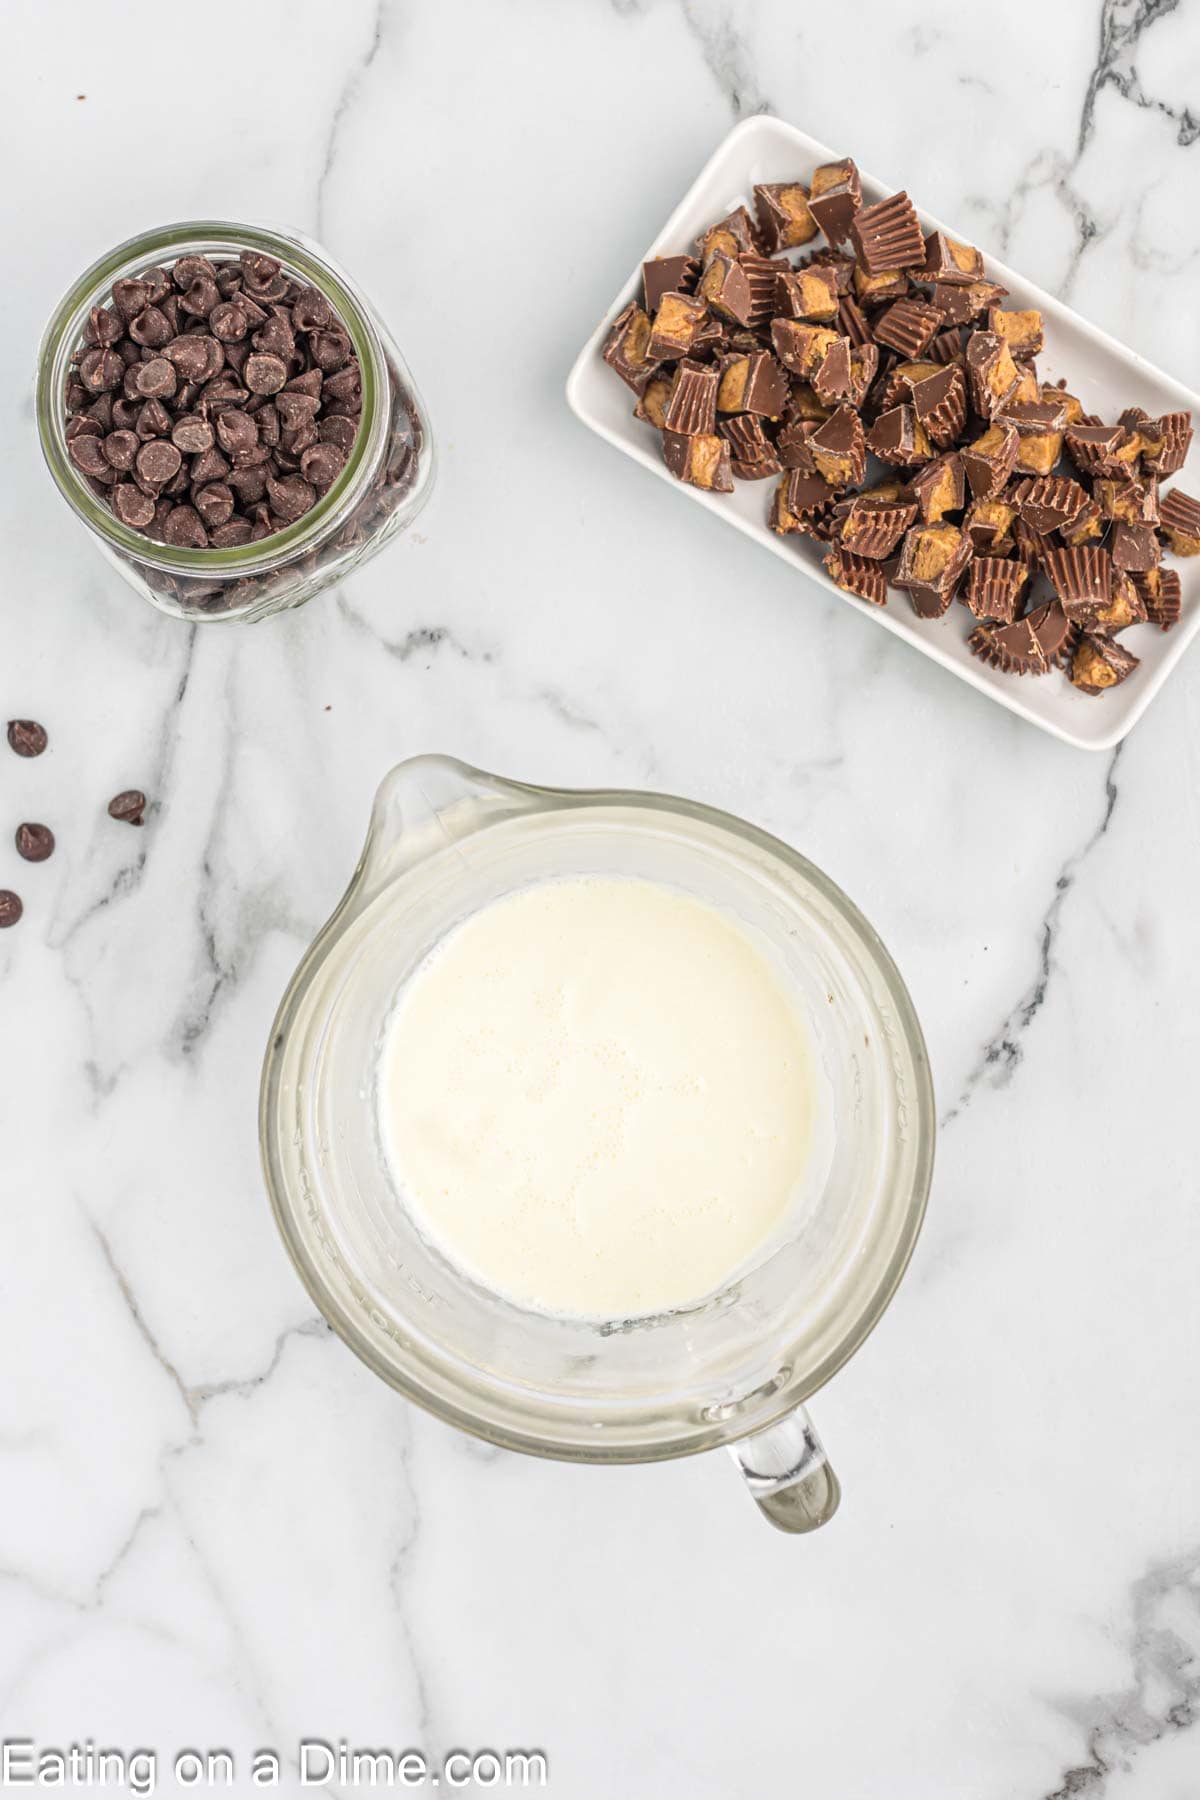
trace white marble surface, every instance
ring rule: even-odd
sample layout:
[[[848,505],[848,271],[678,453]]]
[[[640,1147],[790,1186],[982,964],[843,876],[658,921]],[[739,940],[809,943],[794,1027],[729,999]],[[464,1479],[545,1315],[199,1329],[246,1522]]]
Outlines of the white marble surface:
[[[26,919],[0,940],[4,1243],[0,1285],[0,1736],[235,1750],[342,1735],[357,1745],[543,1747],[564,1800],[814,1794],[825,1800],[1189,1800],[1200,1791],[1200,1501],[1195,1117],[1200,656],[1192,656],[1117,756],[1089,758],[1027,728],[647,479],[568,416],[560,386],[594,317],[733,118],[766,107],[847,150],[1194,386],[1200,385],[1200,9],[1188,0],[1061,0],[1011,29],[1003,8],[873,0],[823,12],[771,0],[507,0],[88,6],[10,7],[0,135],[6,154],[0,714],[41,717],[54,741],[41,762],[0,761],[0,881],[25,893]],[[491,1454],[405,1407],[317,1321],[275,1238],[255,1160],[256,1072],[273,1009],[294,962],[349,876],[377,780],[403,755],[434,748],[534,781],[660,786],[735,809],[800,846],[858,899],[898,956],[928,1030],[944,1126],[927,1230],[887,1320],[817,1407],[847,1491],[840,1518],[816,1539],[788,1541],[762,1526],[723,1458],[604,1472]],[[376,297],[413,362],[443,446],[439,490],[412,534],[337,594],[261,627],[190,630],[145,608],[98,559],[38,466],[28,386],[34,346],[47,309],[84,261],[146,223],[207,214],[277,219],[314,231]],[[54,826],[60,850],[44,867],[18,864],[9,827],[31,816]],[[136,783],[156,802],[141,835],[106,820],[108,795]]]

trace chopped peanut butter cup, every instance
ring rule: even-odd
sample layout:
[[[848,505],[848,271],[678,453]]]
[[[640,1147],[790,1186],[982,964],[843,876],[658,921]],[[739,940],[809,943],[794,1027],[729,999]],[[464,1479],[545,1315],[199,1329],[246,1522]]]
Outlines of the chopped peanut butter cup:
[[[850,225],[850,237],[858,257],[870,275],[922,267],[925,260],[925,242],[915,210],[906,192],[902,190],[884,200],[858,211]]]
[[[832,544],[824,559],[824,565],[836,586],[880,607],[887,605],[887,579],[879,563],[864,556],[853,554],[839,544]]]
[[[976,556],[970,566],[964,598],[969,609],[980,620],[1008,623],[1016,617],[1018,604],[1030,580],[1030,572],[1019,560],[994,557]]]
[[[819,166],[813,173],[808,200],[809,209],[819,228],[831,244],[840,244],[849,236],[850,228],[862,202],[861,180],[855,161],[847,158],[833,163]]]
[[[1086,632],[1073,652],[1070,668],[1070,680],[1077,689],[1090,695],[1098,695],[1126,680],[1139,665],[1139,659],[1114,639]]]

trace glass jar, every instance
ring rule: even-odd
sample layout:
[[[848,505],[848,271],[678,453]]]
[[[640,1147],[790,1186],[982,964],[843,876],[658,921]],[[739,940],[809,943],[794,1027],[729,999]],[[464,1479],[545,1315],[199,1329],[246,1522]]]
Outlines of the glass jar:
[[[41,448],[60,491],[108,559],[140,594],[161,610],[185,619],[256,619],[303,603],[369,559],[413,520],[428,499],[434,476],[433,442],[421,400],[401,353],[369,301],[319,246],[297,233],[224,222],[202,221],[171,225],[132,238],[96,262],[67,292],[48,324],[39,356],[36,403]],[[66,386],[92,307],[110,304],[112,284],[195,253],[218,264],[239,258],[244,251],[276,258],[286,276],[320,291],[346,328],[361,371],[361,414],[346,463],[327,491],[299,519],[259,541],[228,548],[178,548],[123,524],[68,456]]]

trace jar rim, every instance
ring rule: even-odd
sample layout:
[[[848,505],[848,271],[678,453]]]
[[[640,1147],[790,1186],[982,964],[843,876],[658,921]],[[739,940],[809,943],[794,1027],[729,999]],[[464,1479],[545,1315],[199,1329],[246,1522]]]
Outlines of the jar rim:
[[[345,271],[316,243],[300,232],[226,220],[180,221],[136,234],[97,259],[73,282],[50,316],[39,347],[35,407],[42,453],[58,489],[74,512],[114,550],[133,561],[174,576],[231,581],[276,570],[310,551],[341,522],[348,502],[354,503],[383,446],[382,422],[387,385],[382,347],[377,334]],[[335,308],[350,337],[359,362],[362,385],[362,421],[345,464],[332,485],[299,520],[250,545],[198,549],[170,546],[124,525],[92,491],[69,458],[66,435],[65,385],[71,356],[80,343],[87,314],[99,295],[131,267],[185,254],[236,254],[248,248],[278,259],[284,269],[318,288]]]

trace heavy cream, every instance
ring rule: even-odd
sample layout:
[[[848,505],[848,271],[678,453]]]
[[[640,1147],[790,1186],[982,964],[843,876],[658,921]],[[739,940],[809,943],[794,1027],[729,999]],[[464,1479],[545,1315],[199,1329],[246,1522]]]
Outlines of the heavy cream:
[[[700,1300],[753,1260],[784,1222],[811,1155],[822,1087],[805,1021],[785,978],[737,921],[691,896],[640,878],[584,877],[543,882],[495,900],[452,930],[406,982],[389,1023],[378,1075],[382,1141],[399,1190],[420,1231],[462,1270],[509,1299],[555,1312],[611,1318],[659,1312]]]

